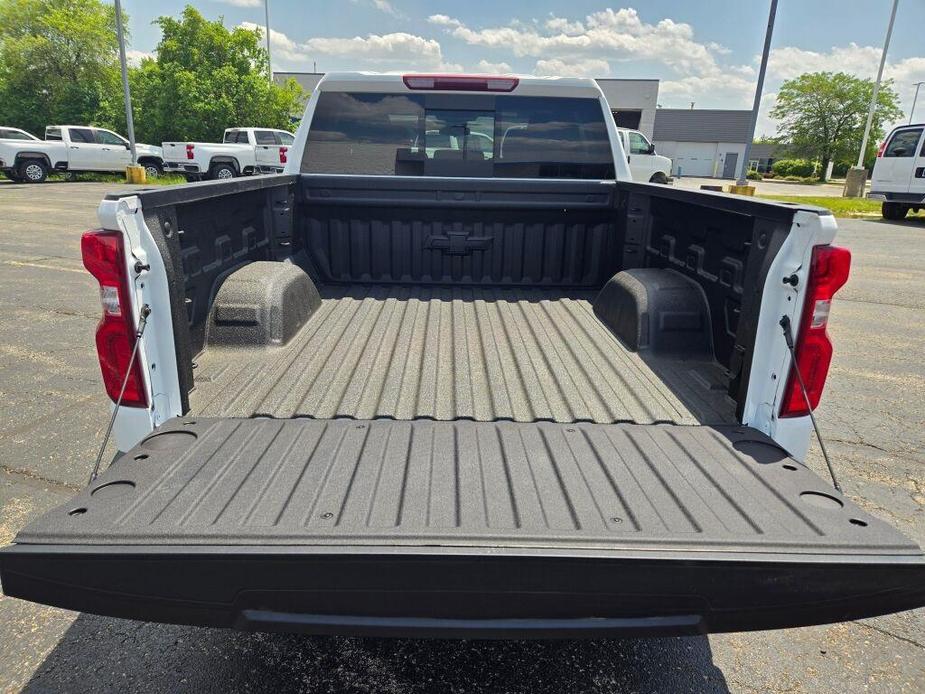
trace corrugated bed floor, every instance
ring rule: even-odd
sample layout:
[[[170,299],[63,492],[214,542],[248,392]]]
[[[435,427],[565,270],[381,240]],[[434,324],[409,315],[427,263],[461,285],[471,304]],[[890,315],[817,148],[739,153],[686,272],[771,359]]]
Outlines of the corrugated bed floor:
[[[592,313],[593,292],[570,294],[533,290],[454,289],[374,286],[324,289],[322,306],[287,346],[267,349],[209,348],[197,359],[196,388],[191,396],[191,413],[206,416],[333,417],[456,420],[571,421],[693,424],[734,422],[734,407],[725,394],[718,367],[713,362],[646,360],[625,348]]]

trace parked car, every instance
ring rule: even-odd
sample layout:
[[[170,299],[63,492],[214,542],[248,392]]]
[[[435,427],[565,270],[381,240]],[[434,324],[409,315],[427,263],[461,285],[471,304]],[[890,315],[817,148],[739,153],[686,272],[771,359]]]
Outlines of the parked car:
[[[925,556],[915,543],[865,511],[802,463],[833,353],[826,329],[832,297],[849,277],[850,253],[834,245],[836,222],[827,210],[634,182],[604,94],[592,79],[327,73],[313,92],[283,175],[111,194],[99,205],[100,228],[82,236],[83,263],[100,283],[103,311],[96,340],[105,390],[114,404],[118,459],[73,500],[34,519],[0,555],[4,594],[79,611],[163,622],[308,633],[498,638],[676,634],[778,628],[861,618],[925,605]],[[496,134],[490,150],[471,150],[444,136],[474,130]]]
[[[287,152],[293,141],[292,133],[282,130],[262,128],[230,128],[225,130],[222,143],[188,142],[163,142],[162,146],[165,156],[165,170],[184,174],[190,181],[205,178],[216,180],[228,179],[244,175],[276,173],[282,172],[287,162]]]
[[[639,131],[630,129],[618,128],[618,133],[626,155],[632,177],[635,181],[667,184],[671,182],[671,160],[667,157],[658,155],[653,144]]]
[[[889,220],[902,220],[910,210],[916,211],[925,208],[925,139],[923,135],[925,124],[898,126],[889,135],[880,146],[871,177],[871,188],[868,198],[882,201],[882,216]]]
[[[109,130],[89,126],[54,125],[46,127],[44,141],[35,139],[21,140],[0,140],[0,171],[14,180],[35,183],[44,182],[51,171],[70,173],[89,172],[120,172],[131,163],[131,154],[128,140]],[[144,167],[148,176],[155,177],[162,172],[162,156],[160,147],[143,144],[136,144],[138,163]]]
[[[39,141],[39,138],[38,138],[24,130],[10,127],[0,126],[0,140],[8,139],[11,140],[24,140]]]

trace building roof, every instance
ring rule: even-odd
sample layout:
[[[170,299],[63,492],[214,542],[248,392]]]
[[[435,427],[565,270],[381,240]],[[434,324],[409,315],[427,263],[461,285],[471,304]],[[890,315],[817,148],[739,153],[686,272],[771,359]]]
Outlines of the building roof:
[[[743,110],[700,109],[657,109],[655,116],[653,139],[657,141],[745,143],[748,139],[751,111]]]

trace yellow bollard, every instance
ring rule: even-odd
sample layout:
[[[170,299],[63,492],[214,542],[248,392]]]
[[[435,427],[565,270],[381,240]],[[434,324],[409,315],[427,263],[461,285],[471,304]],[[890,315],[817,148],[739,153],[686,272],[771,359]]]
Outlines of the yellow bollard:
[[[144,167],[137,165],[130,165],[126,167],[125,174],[127,183],[143,184],[146,183],[146,176]]]
[[[731,194],[743,195],[748,196],[754,196],[756,190],[755,186],[745,185],[740,186],[734,184],[730,184],[727,188],[727,192]]]

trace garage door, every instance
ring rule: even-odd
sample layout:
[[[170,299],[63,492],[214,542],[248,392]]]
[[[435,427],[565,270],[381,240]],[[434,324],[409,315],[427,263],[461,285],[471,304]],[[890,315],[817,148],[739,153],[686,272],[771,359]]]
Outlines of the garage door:
[[[677,146],[673,160],[676,174],[678,167],[682,169],[683,176],[714,176],[714,163],[716,152],[716,145],[712,143],[679,142]]]

